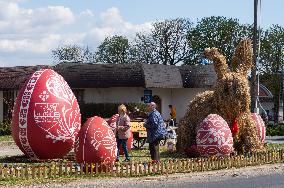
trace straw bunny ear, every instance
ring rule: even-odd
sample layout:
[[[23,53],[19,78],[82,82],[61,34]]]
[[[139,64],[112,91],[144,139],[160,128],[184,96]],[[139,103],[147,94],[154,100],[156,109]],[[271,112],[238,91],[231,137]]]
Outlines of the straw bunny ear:
[[[235,52],[235,53],[232,59],[232,67],[235,67],[236,69],[235,71],[245,76],[247,75],[249,70],[252,68],[253,64],[253,54],[252,50],[251,41],[250,39],[244,39],[240,41],[240,42],[237,46]]]
[[[223,78],[228,72],[228,65],[227,65],[225,56],[224,56],[219,52],[217,48],[206,48],[204,52],[204,56],[208,59],[214,62],[214,68],[218,78],[219,79]]]

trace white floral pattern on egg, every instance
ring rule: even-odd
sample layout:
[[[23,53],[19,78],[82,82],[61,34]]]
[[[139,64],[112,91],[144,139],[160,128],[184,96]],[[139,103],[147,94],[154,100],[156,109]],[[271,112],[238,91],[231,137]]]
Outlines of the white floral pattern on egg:
[[[216,114],[210,114],[205,118],[199,126],[197,132],[196,141],[197,145],[197,149],[200,155],[203,156],[227,156],[234,151],[233,144],[233,139],[231,131],[226,121],[220,116]]]
[[[81,116],[79,106],[75,96],[70,88],[64,78],[54,71],[50,69],[42,69],[35,72],[27,81],[21,89],[17,97],[14,107],[12,122],[12,132],[14,140],[20,149],[28,156],[35,159],[44,159],[61,158],[71,150],[81,125]]]

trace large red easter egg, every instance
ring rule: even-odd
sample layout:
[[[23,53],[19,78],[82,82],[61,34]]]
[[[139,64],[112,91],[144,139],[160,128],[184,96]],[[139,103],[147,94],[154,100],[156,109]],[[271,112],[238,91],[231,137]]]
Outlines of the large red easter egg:
[[[116,128],[117,123],[119,115],[120,114],[114,114],[111,118],[107,120],[108,125],[110,126],[112,130],[115,130]]]
[[[257,130],[257,132],[259,136],[261,142],[264,143],[266,135],[266,127],[264,122],[260,115],[256,113],[252,113],[251,116],[252,118],[255,122]]]
[[[99,117],[95,116],[96,117],[89,118],[86,122],[82,127],[76,139],[75,145],[76,161],[79,163],[108,163],[115,162],[117,154],[117,145],[115,136],[113,132],[105,120]]]
[[[196,141],[197,145],[197,149],[200,155],[203,156],[226,156],[230,155],[231,152],[233,152],[233,139],[231,131],[226,121],[220,116],[216,114],[210,114],[205,118],[199,126],[197,132]]]
[[[130,152],[132,148],[133,144],[133,134],[131,130],[130,137],[131,138],[128,138],[127,142],[127,146],[128,152]],[[124,152],[121,144],[119,148],[119,153],[120,155],[124,155]]]
[[[67,154],[72,148],[76,136],[81,126],[81,116],[79,107],[76,99],[72,91],[65,80],[61,76],[51,69],[42,69],[35,72],[26,82],[20,91],[15,102],[12,120],[12,133],[14,141],[21,150],[24,153],[31,158],[36,159],[45,159],[60,158]]]

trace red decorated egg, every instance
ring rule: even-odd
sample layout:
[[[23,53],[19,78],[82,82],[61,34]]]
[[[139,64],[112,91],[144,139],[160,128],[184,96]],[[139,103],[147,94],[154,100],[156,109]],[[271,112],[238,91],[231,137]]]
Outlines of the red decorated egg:
[[[115,130],[116,128],[117,122],[119,115],[120,114],[116,114],[112,116],[107,122],[109,126],[110,126],[112,130]]]
[[[45,159],[60,158],[67,154],[71,150],[81,125],[81,116],[79,107],[76,99],[72,91],[65,80],[61,76],[51,69],[42,69],[35,72],[27,81],[20,91],[15,102],[12,120],[12,130],[13,138],[19,148],[28,156],[35,159]]]
[[[266,135],[266,127],[264,122],[260,115],[256,113],[252,113],[251,116],[252,118],[255,122],[257,130],[257,132],[262,143],[264,143]]]
[[[196,141],[197,145],[197,149],[200,155],[203,156],[226,156],[230,155],[231,152],[233,152],[233,139],[231,131],[226,121],[220,116],[216,114],[210,114],[205,118],[199,126],[197,132]]]
[[[117,145],[115,136],[113,132],[105,120],[99,117],[95,116],[96,117],[89,118],[86,122],[82,127],[76,139],[75,147],[76,159],[78,163],[103,163],[113,162],[116,160],[117,152]]]
[[[127,146],[128,152],[130,152],[132,148],[133,144],[133,134],[131,130],[130,137],[131,138],[128,138],[127,142]],[[124,152],[121,144],[119,148],[119,153],[120,155],[124,155]]]

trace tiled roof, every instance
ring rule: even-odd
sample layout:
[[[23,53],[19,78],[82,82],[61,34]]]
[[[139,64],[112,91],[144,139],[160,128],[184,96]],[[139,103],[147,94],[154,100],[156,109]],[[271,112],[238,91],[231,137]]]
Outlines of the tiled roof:
[[[212,87],[215,83],[217,79],[217,76],[214,70],[214,68],[213,64],[208,64],[210,65],[200,65],[184,66],[180,66],[179,68],[181,75],[183,83],[183,87],[186,88],[203,88]]]
[[[0,68],[0,90],[5,90],[16,89],[20,88],[22,84],[24,84],[27,78],[31,76],[34,72],[41,69],[42,68],[51,68],[48,66],[39,65],[37,66],[24,66],[10,67],[6,67]]]
[[[217,79],[216,75],[214,71],[213,65],[173,66],[154,64],[98,64],[76,63],[61,63],[55,66],[36,66],[24,67],[24,66],[5,68],[0,68],[0,90],[15,89],[19,89],[21,86],[30,75],[41,68],[49,68],[53,69],[65,78],[65,79],[71,88],[95,88],[118,87],[132,87],[155,88],[195,88],[212,87]]]
[[[54,70],[63,76],[71,88],[89,88],[96,87],[100,88],[111,87],[145,87],[143,71],[141,65],[142,64],[97,64],[75,63],[61,63],[54,67]]]
[[[156,64],[142,64],[144,74],[145,78],[146,87],[149,88],[182,88],[183,86],[181,75],[179,70],[177,66],[162,65]]]

